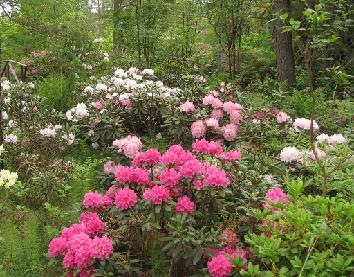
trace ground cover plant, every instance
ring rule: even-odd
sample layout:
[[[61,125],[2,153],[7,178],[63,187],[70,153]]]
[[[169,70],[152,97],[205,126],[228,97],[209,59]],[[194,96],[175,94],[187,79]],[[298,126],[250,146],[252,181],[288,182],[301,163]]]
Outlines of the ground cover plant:
[[[248,0],[178,1],[15,0],[0,2],[1,67],[0,118],[0,277],[45,277],[124,276],[138,277],[321,276],[353,276],[354,270],[353,109],[352,14],[350,1],[304,0],[252,1]]]

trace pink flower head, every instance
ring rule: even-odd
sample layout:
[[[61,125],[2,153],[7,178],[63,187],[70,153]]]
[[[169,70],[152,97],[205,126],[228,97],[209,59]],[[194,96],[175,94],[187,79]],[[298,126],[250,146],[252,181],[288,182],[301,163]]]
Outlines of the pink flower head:
[[[243,106],[237,103],[235,103],[230,101],[223,103],[223,107],[224,111],[228,113],[229,114],[233,112],[234,111],[240,110],[243,109]]]
[[[141,141],[138,137],[129,135],[127,137],[123,138],[118,140],[118,139],[113,142],[113,146],[115,146],[118,150],[118,152],[123,152],[124,155],[130,158],[132,158],[139,152],[143,145]]]
[[[223,107],[223,103],[220,99],[216,97],[212,94],[210,94],[206,96],[203,99],[203,105],[211,105],[214,109],[218,109]]]
[[[231,141],[235,140],[236,137],[239,130],[237,126],[236,125],[231,123],[232,124],[228,124],[222,127],[222,134],[225,140],[227,141]]]
[[[131,183],[142,184],[140,185],[145,185],[149,183],[149,173],[146,169],[142,168],[135,168],[123,166],[120,166],[116,168],[115,175],[116,180],[121,184]]]
[[[94,234],[101,233],[103,230],[104,232],[104,224],[101,220],[97,213],[93,212],[83,212],[80,218],[80,223],[84,224],[85,228],[85,232],[88,234]]]
[[[235,110],[234,110],[229,113],[230,117],[230,121],[235,124],[238,124],[243,118],[243,117],[239,111]]]
[[[291,122],[291,120],[292,120],[290,116],[289,116],[284,112],[279,112],[277,115],[277,121],[279,124],[287,122]]]
[[[188,101],[186,101],[186,102],[180,105],[179,110],[182,112],[193,112],[195,109],[195,107],[193,103]]]
[[[194,155],[190,152],[185,150],[179,145],[172,145],[161,157],[161,163],[167,165],[173,165],[177,167],[186,162],[190,160],[195,159]]]
[[[118,190],[115,192],[115,204],[117,208],[121,211],[131,208],[137,203],[137,196],[134,190],[127,188],[123,188]]]
[[[179,170],[179,173],[185,178],[192,178],[198,174],[202,172],[203,168],[203,164],[196,159],[195,159],[188,161],[181,166]]]
[[[203,121],[201,120],[197,120],[199,121],[195,121],[191,126],[191,130],[193,137],[197,138],[204,137],[206,132],[206,127]]]
[[[224,255],[221,254],[214,257],[207,263],[208,269],[208,271],[212,277],[226,277],[231,275],[232,271],[232,265],[228,258]]]
[[[231,150],[231,151],[226,152],[219,155],[218,157],[224,162],[229,161],[233,161],[240,160],[241,158],[241,154],[240,152],[235,150]]]
[[[230,183],[230,181],[226,174],[226,172],[220,169],[213,165],[208,165],[206,168],[205,174],[205,179],[203,180],[203,184],[204,186],[208,186],[223,187],[223,188],[227,187]]]
[[[80,223],[81,224],[74,224],[69,227],[64,228],[61,232],[61,237],[67,240],[70,240],[73,236],[83,232],[85,232],[85,225]]]
[[[72,249],[65,254],[63,261],[63,267],[66,269],[74,269],[77,265],[75,261],[75,253]]]
[[[200,190],[203,188],[203,184],[202,180],[196,179],[194,180],[193,181],[193,185],[194,189],[199,191]]]
[[[173,187],[177,185],[180,181],[180,173],[175,170],[176,169],[170,168],[172,169],[166,169],[161,172],[159,176],[159,180],[165,185],[169,187]]]
[[[104,237],[96,237],[92,240],[91,245],[91,252],[93,257],[97,259],[104,260],[109,258],[113,251],[113,246],[112,241],[106,236],[102,236]]]
[[[38,74],[38,69],[34,69],[36,68],[32,69],[31,73],[34,75]]]
[[[58,238],[54,238],[50,243],[48,248],[48,252],[51,257],[54,258],[62,254],[66,251],[67,247],[67,241],[65,238],[59,237]]]
[[[276,204],[280,202],[285,205],[287,205],[291,203],[284,191],[280,188],[273,188],[269,190],[268,191],[265,196],[265,199],[272,202],[272,203]],[[269,207],[270,205],[269,203],[265,203],[264,206],[265,207]]]
[[[231,247],[235,247],[238,242],[237,235],[231,230],[224,230],[222,233],[222,235],[221,242],[225,243],[227,246]]]
[[[108,189],[105,194],[106,196],[112,198],[110,199],[114,199],[115,195],[115,190],[116,192],[117,188],[115,185],[111,185]]]
[[[112,200],[108,197],[95,192],[89,192],[84,195],[83,205],[87,208],[96,208],[96,209],[104,207],[110,207],[112,204]]]
[[[179,213],[193,213],[195,210],[195,205],[193,201],[191,201],[189,197],[185,196],[179,198],[175,206],[176,212]]]
[[[160,159],[160,154],[158,150],[154,149],[148,149],[150,150],[136,154],[132,162],[132,164],[139,166],[145,165],[145,164],[149,165],[153,165],[159,163]]]
[[[144,199],[147,200],[151,201],[152,203],[156,205],[160,205],[164,202],[167,202],[170,197],[170,194],[169,189],[163,186],[155,186],[152,188],[144,191],[143,196]]]
[[[193,152],[194,151],[198,153],[204,154],[217,155],[221,154],[223,149],[222,146],[217,143],[218,142],[212,141],[208,142],[207,140],[203,139],[198,140],[198,138],[192,145]]]
[[[219,127],[219,123],[217,119],[213,118],[207,118],[205,121],[206,126],[209,127],[217,129]]]
[[[105,107],[104,106],[102,102],[98,100],[98,101],[95,102],[95,105],[96,109],[101,110]]]
[[[211,118],[213,118],[217,120],[219,120],[223,118],[223,110],[221,109],[214,109],[211,114]]]
[[[111,99],[109,100],[113,99],[113,95],[111,93],[107,93],[105,97],[108,99]]]

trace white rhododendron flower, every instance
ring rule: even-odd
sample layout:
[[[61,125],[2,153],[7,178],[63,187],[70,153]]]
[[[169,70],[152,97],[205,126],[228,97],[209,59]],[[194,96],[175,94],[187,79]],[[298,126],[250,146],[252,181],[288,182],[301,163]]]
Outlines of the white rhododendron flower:
[[[8,171],[10,170],[4,170],[4,169],[0,171],[0,187],[3,187],[8,188],[12,186],[16,183],[18,177],[17,173],[13,172]]]
[[[12,144],[16,144],[18,140],[17,136],[13,134],[8,134],[10,135],[5,136],[4,141],[7,143]]]
[[[293,127],[296,132],[298,132],[301,130],[299,129],[310,130],[311,122],[311,120],[310,119],[302,118],[296,118],[293,124]],[[313,120],[313,130],[316,131],[319,129],[319,126],[315,120]]]
[[[282,161],[286,163],[290,163],[294,161],[301,161],[303,155],[301,151],[295,147],[286,147],[281,151],[280,156],[281,161]]]
[[[330,144],[339,143],[337,144],[342,144],[346,142],[346,140],[342,134],[335,134],[331,136],[328,139],[328,143]]]

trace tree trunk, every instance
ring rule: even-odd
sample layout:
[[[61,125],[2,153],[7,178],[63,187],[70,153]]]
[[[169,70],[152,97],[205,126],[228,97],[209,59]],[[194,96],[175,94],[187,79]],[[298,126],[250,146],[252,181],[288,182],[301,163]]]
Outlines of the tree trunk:
[[[277,73],[278,81],[282,82],[286,81],[289,85],[293,85],[295,81],[295,70],[294,57],[292,43],[292,32],[283,32],[282,28],[286,24],[281,20],[277,18],[275,31],[276,39],[276,43],[277,65]],[[276,12],[279,14],[287,13],[290,14],[290,0],[275,0],[275,4]]]
[[[119,33],[120,25],[120,12],[122,1],[123,0],[113,0],[113,51],[116,52],[120,52],[122,48],[120,38],[120,31]]]

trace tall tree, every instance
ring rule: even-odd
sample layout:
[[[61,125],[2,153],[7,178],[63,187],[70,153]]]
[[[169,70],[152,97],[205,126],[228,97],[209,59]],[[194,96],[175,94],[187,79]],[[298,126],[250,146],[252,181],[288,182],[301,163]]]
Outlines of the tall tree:
[[[122,4],[123,0],[113,0],[113,51],[118,52],[122,49],[119,32],[120,24],[120,11],[122,7]]]
[[[286,82],[291,86],[295,81],[295,69],[294,56],[292,42],[292,32],[284,32],[283,27],[287,25],[284,19],[288,18],[288,16],[282,17],[281,14],[290,14],[291,4],[291,0],[275,0],[275,8],[278,16],[277,16],[275,32],[276,42],[277,66],[277,71],[278,81]]]

